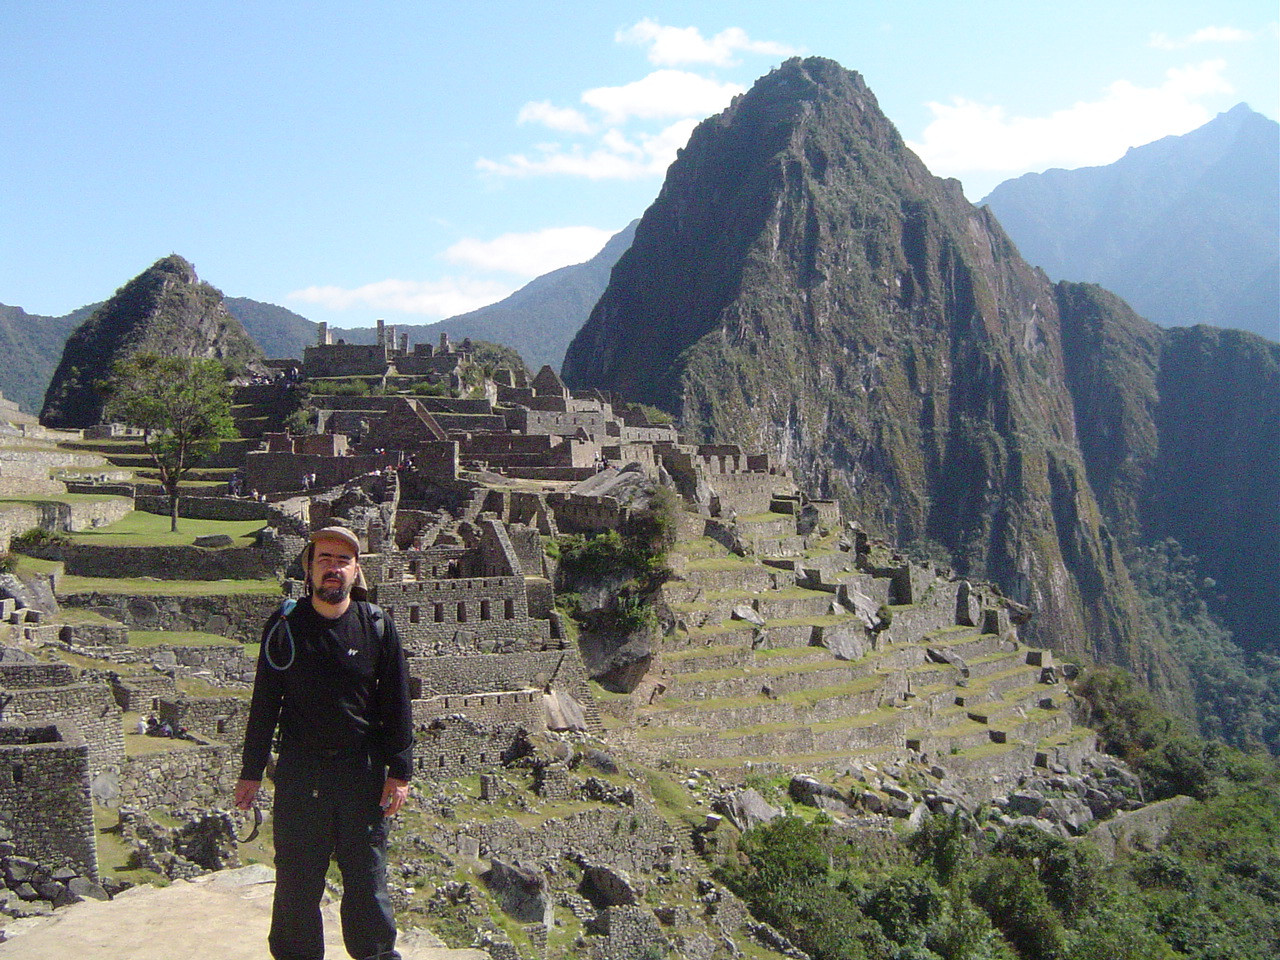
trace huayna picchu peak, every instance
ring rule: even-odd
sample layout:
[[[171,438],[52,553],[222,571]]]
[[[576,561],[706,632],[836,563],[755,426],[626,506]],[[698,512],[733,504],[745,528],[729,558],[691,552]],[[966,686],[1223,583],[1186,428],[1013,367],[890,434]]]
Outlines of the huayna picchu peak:
[[[790,59],[694,131],[614,271],[610,285],[568,351],[562,373],[570,388],[604,388],[669,411],[700,441],[735,439],[779,457],[816,493],[836,498],[871,530],[935,556],[943,551],[963,574],[989,577],[1037,613],[1026,631],[1040,642],[1128,666],[1159,690],[1182,686],[1181,670],[1157,644],[1141,642],[1141,615],[1121,552],[1156,530],[1167,532],[1171,518],[1116,510],[1119,503],[1147,503],[1176,452],[1160,442],[1161,411],[1173,409],[1194,385],[1161,371],[1168,337],[1112,297],[1095,296],[1077,284],[1054,284],[1023,260],[991,212],[968,204],[957,182],[934,177],[904,143],[859,75],[825,58]],[[1215,514],[1245,544],[1252,523],[1276,530],[1277,470],[1263,468],[1252,491],[1229,480],[1215,486],[1227,500]],[[1259,340],[1242,376],[1259,387],[1263,403],[1223,409],[1231,433],[1275,438],[1276,428],[1265,420],[1278,350]],[[1094,414],[1118,403],[1131,437],[1147,439],[1146,454],[1117,472],[1109,458],[1126,456],[1108,440],[1119,423]],[[1085,301],[1090,324],[1109,331],[1106,340],[1064,342],[1064,319],[1078,333]],[[1123,364],[1142,371],[1151,390],[1132,408]],[[1250,576],[1236,560],[1202,554],[1200,559],[1228,577]],[[1219,529],[1196,545],[1208,552],[1230,538]],[[1120,343],[1148,342],[1151,349],[1117,358]],[[1101,504],[1092,478],[1109,469],[1109,487]],[[1184,464],[1193,479],[1224,464]],[[1077,373],[1092,364],[1099,376],[1086,382]],[[1267,622],[1278,619],[1272,596]]]
[[[220,291],[199,279],[192,264],[174,253],[161,259],[118,290],[113,297],[96,310],[69,338],[44,399],[40,420],[49,427],[84,428],[102,420],[103,400],[95,385],[107,377],[114,361],[146,350],[163,354],[222,360],[232,372],[265,371],[263,354],[239,322],[228,311]]]

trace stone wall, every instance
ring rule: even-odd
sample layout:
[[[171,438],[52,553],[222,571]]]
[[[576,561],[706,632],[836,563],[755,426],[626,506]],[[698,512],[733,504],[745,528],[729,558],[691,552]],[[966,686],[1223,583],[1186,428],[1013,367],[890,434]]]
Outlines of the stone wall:
[[[109,682],[114,697],[122,712],[153,713],[158,707],[159,698],[174,696],[176,689],[174,678],[166,673],[154,673],[114,676]]]
[[[124,754],[122,723],[122,713],[106,684],[80,684],[8,691],[0,709],[0,722],[30,725],[56,723],[77,731],[88,748],[89,769],[94,774],[120,761]]]
[[[269,504],[244,498],[197,496],[184,494],[179,501],[179,516],[185,518],[234,521],[259,520],[267,521],[269,515]],[[135,497],[136,510],[166,516],[170,514],[168,496],[139,495]]]
[[[175,730],[184,729],[190,734],[205,740],[211,740],[236,747],[242,743],[247,722],[250,703],[249,699],[234,696],[214,697],[182,697],[174,699],[160,699],[158,706],[158,718],[161,722],[168,721]]]
[[[254,451],[246,454],[244,469],[244,488],[246,492],[257,491],[263,493],[303,490],[303,476],[312,473],[316,475],[316,486],[325,490],[369,473],[398,465],[398,453],[353,455],[340,458],[279,452]]]
[[[46,722],[36,725],[0,725],[0,819],[14,836],[15,852],[52,868],[65,867],[96,880],[98,872],[92,804],[89,791],[90,771],[89,748],[72,723]]]
[[[506,427],[510,430],[519,431],[527,435],[543,435],[574,436],[581,430],[591,437],[605,437],[607,417],[602,411],[584,412],[572,412],[536,411],[523,407],[515,407],[505,414]]]
[[[553,513],[560,532],[590,534],[621,528],[628,517],[628,511],[613,497],[594,497],[568,493],[552,493],[547,496],[547,502]]]
[[[552,819],[533,827],[526,827],[510,818],[468,823],[461,829],[478,841],[482,857],[537,864],[542,868],[559,869],[566,852],[578,852],[595,864],[625,871],[634,877],[679,869],[682,861],[681,847],[669,824],[644,800],[637,798],[633,806],[593,808],[564,818]]]
[[[524,577],[485,577],[475,578],[389,582],[377,585],[374,598],[395,620],[407,650],[425,652],[448,649],[451,653],[459,630],[479,639],[531,636],[550,637],[546,622],[529,620]]]
[[[275,552],[252,547],[230,547],[215,549],[192,546],[125,547],[79,544],[72,544],[53,550],[32,551],[47,558],[63,561],[68,574],[90,577],[174,579],[187,580],[268,579],[275,577],[281,564]]]
[[[100,500],[80,501],[71,504],[53,501],[20,503],[6,503],[0,513],[0,534],[8,539],[36,528],[54,532],[72,532],[90,529],[116,522],[133,510],[133,503],[131,499],[111,497]]]
[[[527,730],[521,725],[490,726],[457,714],[435,717],[416,724],[414,752],[415,775],[428,781],[458,778],[498,767],[512,758],[524,742]]]
[[[735,513],[741,516],[762,513],[768,510],[774,494],[778,492],[790,492],[795,486],[788,478],[768,473],[743,473],[725,472],[712,474],[706,478],[708,484],[719,500],[720,515],[725,516]]]
[[[66,663],[8,663],[0,664],[0,688],[10,690],[19,689],[64,686],[72,684],[77,680],[75,668]]]
[[[149,808],[157,806],[173,806],[191,803],[209,805],[228,806],[239,770],[239,747],[220,744],[185,745],[185,741],[172,741],[175,745],[183,742],[184,748],[130,758],[119,766],[119,795],[121,804]]]
[[[538,689],[523,689],[514,691],[492,692],[465,695],[441,696],[413,700],[414,725],[426,725],[434,718],[458,715],[465,716],[472,721],[487,727],[504,726],[522,726],[531,732],[545,728],[543,694]]]
[[[92,592],[60,596],[62,606],[86,608],[136,629],[159,631],[198,631],[216,634],[242,642],[258,642],[267,617],[281,604],[280,596],[248,595],[163,596],[134,597],[123,595]]]
[[[373,345],[340,343],[304,347],[303,361],[306,379],[337,377],[360,376],[379,378],[387,372],[391,351],[386,345]]]

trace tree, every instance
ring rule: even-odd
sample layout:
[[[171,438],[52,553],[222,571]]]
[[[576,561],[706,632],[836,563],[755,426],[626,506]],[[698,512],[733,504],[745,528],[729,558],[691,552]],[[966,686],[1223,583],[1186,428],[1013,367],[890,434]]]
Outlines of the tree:
[[[222,364],[216,360],[141,353],[114,363],[111,376],[102,389],[107,396],[106,414],[109,418],[144,430],[144,444],[157,468],[170,504],[171,530],[177,531],[179,484],[193,466],[218,450],[222,441],[238,436],[231,415],[231,387]]]

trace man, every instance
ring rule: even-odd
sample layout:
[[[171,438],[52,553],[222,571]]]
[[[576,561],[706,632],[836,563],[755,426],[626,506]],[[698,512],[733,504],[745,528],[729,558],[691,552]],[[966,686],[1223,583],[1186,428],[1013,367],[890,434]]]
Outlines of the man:
[[[235,802],[242,811],[252,808],[269,756],[273,733],[279,725],[280,751],[275,774],[274,822],[276,882],[269,946],[275,960],[323,960],[324,950],[320,903],[330,856],[336,859],[344,881],[341,914],[344,945],[356,960],[401,960],[395,948],[396,931],[386,887],[387,820],[406,801],[412,761],[412,719],[404,654],[393,623],[365,600],[357,536],[345,527],[330,527],[313,532],[302,557],[308,596],[268,619],[261,646]]]

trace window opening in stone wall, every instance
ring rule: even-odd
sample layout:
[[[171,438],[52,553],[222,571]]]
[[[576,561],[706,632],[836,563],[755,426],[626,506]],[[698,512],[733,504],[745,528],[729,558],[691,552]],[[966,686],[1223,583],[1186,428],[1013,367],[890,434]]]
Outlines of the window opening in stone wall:
[[[504,601],[504,618],[509,620],[515,618],[514,606],[514,602],[511,598]]]
[[[12,779],[14,784],[22,784],[24,780],[24,770],[21,764],[12,764]]]
[[[409,622],[415,624],[420,622],[420,605],[412,604],[409,609]]]
[[[481,620],[486,621],[491,619],[491,607],[489,599],[483,599],[480,604],[480,616]]]
[[[443,622],[443,604],[439,603],[434,603],[433,608],[434,622],[439,623]]]
[[[465,602],[459,602],[457,605],[457,622],[462,623],[467,622],[467,614]]]

